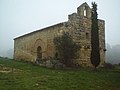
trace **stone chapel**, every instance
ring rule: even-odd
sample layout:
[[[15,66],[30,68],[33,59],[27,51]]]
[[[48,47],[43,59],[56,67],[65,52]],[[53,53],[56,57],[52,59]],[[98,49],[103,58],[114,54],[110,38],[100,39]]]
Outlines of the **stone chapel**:
[[[34,63],[35,62],[37,58],[46,59],[51,57],[51,58],[55,57],[56,52],[55,47],[53,41],[54,37],[58,36],[62,34],[62,32],[67,32],[71,35],[73,39],[76,43],[80,44],[81,47],[79,49],[79,58],[75,59],[74,62],[82,66],[90,67],[92,66],[90,58],[91,52],[91,9],[87,3],[85,2],[77,8],[77,13],[73,13],[69,15],[68,16],[68,21],[59,23],[52,26],[47,27],[24,35],[16,38],[14,40],[14,59],[19,60],[24,60],[29,61]],[[103,65],[105,62],[105,21],[100,19],[98,19],[99,32],[99,36],[100,60],[100,65]]]

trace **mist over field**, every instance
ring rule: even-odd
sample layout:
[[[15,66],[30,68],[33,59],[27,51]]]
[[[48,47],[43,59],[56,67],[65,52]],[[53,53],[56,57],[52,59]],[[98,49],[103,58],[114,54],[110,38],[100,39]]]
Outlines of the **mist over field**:
[[[118,45],[110,46],[108,43],[106,46],[107,50],[106,55],[106,62],[113,63],[111,64],[116,64],[120,63],[120,45]]]

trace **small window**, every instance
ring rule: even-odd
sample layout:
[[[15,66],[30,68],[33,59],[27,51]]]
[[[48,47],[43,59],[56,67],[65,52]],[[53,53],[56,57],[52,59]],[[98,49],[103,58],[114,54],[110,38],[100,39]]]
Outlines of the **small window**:
[[[84,16],[86,16],[86,12],[87,13],[85,8],[84,12]]]
[[[58,53],[56,51],[55,55],[55,59],[58,59]]]
[[[87,14],[87,6],[84,7],[84,12],[83,13],[86,18]]]
[[[89,33],[86,33],[86,38],[88,41],[89,37]]]

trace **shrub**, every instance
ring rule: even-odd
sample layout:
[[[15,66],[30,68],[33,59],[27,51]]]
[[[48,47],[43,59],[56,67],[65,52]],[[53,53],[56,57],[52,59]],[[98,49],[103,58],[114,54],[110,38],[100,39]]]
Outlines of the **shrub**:
[[[104,66],[105,69],[112,69],[116,67],[112,64],[110,63],[105,63]]]
[[[67,32],[63,32],[62,35],[58,36],[54,38],[54,42],[56,50],[58,53],[57,55],[54,55],[60,59],[58,60],[62,60],[60,62],[64,64],[69,67],[71,67],[74,63],[73,64],[73,59],[78,58],[78,56],[77,52],[79,51],[79,47],[81,47],[77,44],[75,43],[77,42],[74,42],[71,35]]]

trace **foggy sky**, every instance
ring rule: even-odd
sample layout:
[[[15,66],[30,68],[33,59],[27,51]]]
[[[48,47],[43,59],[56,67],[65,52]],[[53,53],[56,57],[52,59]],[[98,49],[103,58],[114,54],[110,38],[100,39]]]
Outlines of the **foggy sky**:
[[[33,31],[49,26],[62,22],[64,22],[68,20],[68,15],[73,13],[77,11],[77,7],[81,5],[82,3],[87,2],[91,8],[91,3],[93,0],[4,0],[0,0],[0,56],[5,56],[5,55],[9,50],[14,48],[14,41],[13,39],[17,37]],[[119,7],[120,3],[120,0],[94,0],[95,1],[98,5],[98,18],[101,19],[105,20],[105,23],[106,43],[108,43],[112,45],[120,44],[120,22],[119,24],[120,18],[120,11]]]

